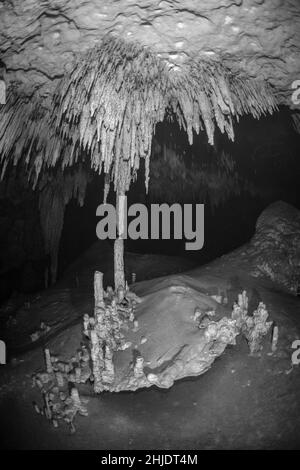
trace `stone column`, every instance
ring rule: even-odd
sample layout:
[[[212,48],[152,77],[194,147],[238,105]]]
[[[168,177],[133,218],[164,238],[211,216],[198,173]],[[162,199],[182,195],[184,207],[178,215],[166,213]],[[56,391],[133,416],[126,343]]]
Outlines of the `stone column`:
[[[114,246],[114,277],[115,291],[117,292],[118,288],[121,287],[125,288],[124,258],[124,241],[125,233],[126,208],[126,199],[125,192],[120,188],[117,192],[116,200],[117,222],[117,229],[118,237],[115,241]]]

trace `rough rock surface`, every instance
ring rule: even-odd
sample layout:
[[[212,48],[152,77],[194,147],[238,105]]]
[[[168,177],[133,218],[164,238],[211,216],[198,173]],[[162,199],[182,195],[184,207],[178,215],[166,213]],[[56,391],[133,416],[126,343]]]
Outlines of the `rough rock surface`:
[[[42,234],[39,221],[37,203],[33,191],[25,186],[22,178],[10,179],[5,185],[4,181],[0,183],[0,294],[0,303],[8,297],[14,290],[18,290],[22,292],[31,292],[42,287],[43,283],[43,269],[45,257]]]
[[[275,310],[265,290],[274,293],[274,288],[280,286],[294,292],[295,275],[299,274],[299,211],[286,203],[280,201],[268,207],[258,219],[256,233],[250,242],[239,249],[209,264],[185,273],[139,282],[132,286],[132,290],[144,300],[136,306],[137,328],[124,330],[125,340],[131,343],[129,349],[115,352],[114,359],[116,374],[116,381],[109,389],[114,391],[129,390],[156,385],[163,388],[171,387],[175,380],[185,377],[203,374],[224,351],[228,344],[235,344],[235,338],[229,341],[218,340],[208,341],[205,337],[205,329],[199,329],[195,317],[195,309],[200,310],[202,315],[207,316],[208,312],[215,311],[211,321],[218,322],[231,317],[233,304],[242,290],[246,289],[249,300],[248,311],[251,315],[261,301],[265,303],[270,316],[269,320],[279,325],[281,337],[289,322],[287,317],[283,318],[281,310]],[[16,317],[17,322],[12,333],[16,353],[24,341],[25,331],[42,321],[51,327],[49,335],[44,337],[45,342],[52,335],[49,345],[50,350],[59,356],[69,358],[80,345],[83,331],[81,320],[84,313],[92,314],[94,308],[90,293],[92,285],[87,268],[83,271],[80,263],[73,268],[90,280],[90,289],[63,289],[63,282],[55,289],[47,291],[36,304],[20,310]],[[145,377],[133,381],[132,365],[136,354],[143,356]],[[265,272],[257,269],[264,264],[272,269],[274,276],[270,276],[268,268]],[[86,261],[90,263],[91,271],[94,271],[94,259],[86,255]],[[147,261],[141,257],[140,262],[147,273]],[[99,260],[99,270],[104,268],[103,260]],[[167,264],[167,260],[160,258],[160,264]],[[66,280],[69,285],[71,277],[69,273]],[[270,353],[270,343],[265,348]],[[86,286],[81,280],[79,285]],[[299,314],[299,307],[294,313]]]
[[[300,286],[300,212],[293,207],[283,202],[277,202],[268,207],[261,215],[258,219],[256,226],[256,233],[252,241],[252,249],[256,251],[257,257],[257,271],[253,270],[253,275],[260,275],[259,271],[265,274],[274,281],[284,286],[296,294]]]
[[[248,291],[245,309],[251,319],[254,312],[260,304],[261,298],[257,290],[265,285],[274,290],[274,282],[294,292],[295,280],[299,274],[299,215],[299,211],[286,203],[280,201],[268,207],[258,218],[255,235],[249,244],[210,264],[184,274],[166,277],[139,283],[132,287],[142,300],[136,307],[135,317],[139,324],[123,327],[122,331],[127,347],[114,353],[113,359],[114,371],[113,381],[103,383],[100,391],[107,390],[116,392],[150,387],[154,385],[161,388],[170,388],[176,380],[205,373],[229,345],[236,345],[236,337],[244,333],[234,316],[232,307],[246,285]],[[62,357],[69,351],[75,350],[82,334],[82,325],[75,325],[66,337],[64,332],[50,343],[50,350]],[[144,365],[141,374],[136,375],[134,369],[138,357],[142,358]],[[279,321],[266,304],[269,315],[268,321]],[[264,342],[266,351],[270,354],[270,343]],[[211,336],[209,332],[211,326],[218,331]],[[199,321],[194,315],[199,312]],[[265,329],[267,334],[271,324]],[[254,278],[265,277],[265,280]]]
[[[100,41],[107,32],[126,39],[134,39],[145,45],[149,46],[172,64],[182,66],[188,55],[220,59],[232,68],[239,67],[253,77],[266,78],[274,87],[281,102],[291,105],[291,85],[293,81],[300,78],[299,61],[300,35],[300,5],[298,0],[201,0],[150,1],[120,0],[87,1],[81,0],[5,0],[0,3],[0,57],[7,66],[7,82],[18,81],[27,92],[34,87],[47,94],[69,67],[76,54],[85,51]]]
[[[112,249],[106,241],[98,240],[81,256],[73,263],[65,273],[63,278],[55,285],[39,294],[28,296],[18,295],[9,299],[0,307],[0,323],[1,339],[5,340],[8,348],[13,354],[26,350],[40,343],[44,338],[55,335],[61,330],[77,322],[81,322],[83,313],[93,312],[93,301],[92,288],[95,271],[101,269],[104,274],[104,286],[113,285],[114,278],[113,265],[113,254]],[[191,269],[197,264],[193,261],[184,258],[158,255],[146,255],[125,252],[126,277],[129,281],[135,272],[137,282],[145,280],[180,272]],[[44,331],[42,336],[32,342],[31,334],[39,332],[41,322],[50,327],[49,333]],[[3,281],[0,283],[2,288]]]
[[[256,224],[256,230],[255,234],[249,243],[227,255],[223,256],[224,263],[233,261],[241,268],[245,269],[254,277],[269,279],[282,288],[289,291],[294,294],[299,294],[300,280],[300,211],[294,207],[282,201],[277,201],[266,208],[259,217]]]
[[[292,363],[293,342],[300,337],[299,298],[279,291],[271,280],[251,276],[250,269],[257,261],[255,250],[250,251],[251,243],[228,255],[188,273],[139,282],[132,289],[146,301],[139,305],[139,330],[134,334],[141,354],[155,366],[155,354],[158,349],[166,371],[170,363],[164,361],[173,355],[164,339],[166,335],[171,347],[177,347],[181,333],[192,325],[193,306],[202,302],[204,308],[216,307],[216,318],[226,315],[226,305],[218,303],[212,296],[228,295],[227,313],[230,314],[232,304],[241,290],[246,288],[249,299],[249,311],[253,312],[261,300],[266,306],[271,317],[279,329],[279,339],[276,352],[271,350],[270,337],[266,337],[260,357],[250,356],[248,346],[242,337],[235,346],[228,347],[207,373],[196,379],[179,381],[166,393],[154,387],[134,393],[105,393],[95,396],[90,385],[78,384],[81,396],[89,396],[88,410],[89,419],[80,419],[76,433],[70,438],[63,425],[54,430],[45,417],[36,414],[31,405],[33,401],[40,403],[40,392],[36,387],[32,388],[32,373],[45,369],[43,350],[37,347],[17,357],[0,370],[0,410],[3,433],[0,437],[2,448],[81,449],[171,449],[204,449],[266,449],[299,448],[300,424],[299,365]],[[48,322],[51,316],[65,330],[59,332],[52,326],[51,331],[56,331],[52,338],[46,337],[43,345],[59,357],[69,359],[82,341],[82,314],[93,311],[92,284],[89,292],[73,289],[62,299],[63,289],[50,289],[42,295],[42,303],[23,312],[24,324],[28,325],[33,317]],[[259,219],[257,231],[263,231],[267,223],[282,220],[282,213],[291,228],[296,213],[291,206],[280,203],[268,207]],[[174,311],[176,329],[170,331],[169,319]],[[91,262],[91,272],[94,268],[93,258],[87,255],[86,262]],[[137,256],[136,263],[141,263],[141,274],[145,260]],[[147,322],[151,323],[155,335],[151,337]],[[189,340],[190,351],[195,344],[190,335]],[[147,342],[139,342],[142,335],[147,335]],[[198,328],[194,325],[195,340],[199,333]],[[270,258],[272,252],[268,248],[265,258]],[[70,327],[70,319],[77,323]],[[182,349],[183,354],[188,351],[187,347]],[[99,261],[99,269],[105,266]],[[282,221],[279,232],[283,232]],[[288,211],[292,219],[288,221]],[[138,272],[138,265],[133,270]]]
[[[236,345],[235,336],[241,332],[235,331],[236,325],[226,325],[227,333],[224,340],[217,336],[212,339],[205,337],[205,329],[198,329],[193,316],[196,307],[204,316],[207,311],[216,312],[209,322],[230,321],[232,300],[228,302],[228,291],[233,289],[234,277],[229,283],[213,277],[209,279],[204,274],[198,276],[193,274],[161,279],[146,285],[145,291],[137,286],[137,292],[144,299],[137,307],[138,331],[126,333],[126,338],[144,359],[145,363],[143,378],[133,379],[130,365],[133,358],[131,349],[115,353],[116,380],[108,389],[113,391],[132,390],[153,385],[167,389],[172,386],[174,381],[185,377],[203,374],[211,367],[215,359],[222,354],[228,344]],[[254,277],[264,277],[294,293],[298,291],[300,276],[300,211],[282,200],[272,204],[263,211],[257,221],[255,234],[246,250],[248,273]],[[235,261],[243,268],[245,260],[235,251]],[[256,299],[252,299],[251,306],[257,309]],[[227,260],[227,270],[231,263]],[[142,343],[142,338],[147,338],[146,342]],[[247,314],[252,315],[251,307]]]

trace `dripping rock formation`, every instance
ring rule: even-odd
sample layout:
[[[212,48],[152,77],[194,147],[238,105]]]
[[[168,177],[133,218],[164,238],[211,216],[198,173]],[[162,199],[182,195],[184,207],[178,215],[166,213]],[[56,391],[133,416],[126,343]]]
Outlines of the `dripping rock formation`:
[[[135,40],[142,45],[148,46],[169,63],[170,67],[182,68],[188,57],[216,59],[232,69],[238,68],[246,72],[249,77],[266,79],[275,89],[279,103],[292,106],[291,97],[291,85],[294,80],[299,79],[299,55],[300,13],[298,0],[203,0],[165,1],[105,0],[100,3],[96,1],[68,0],[41,1],[37,0],[3,0],[0,5],[0,56],[6,67],[7,82],[19,84],[28,94],[33,88],[46,95],[54,89],[57,82],[71,66],[72,62],[78,53],[83,53],[100,42],[104,35],[108,33],[123,39]]]

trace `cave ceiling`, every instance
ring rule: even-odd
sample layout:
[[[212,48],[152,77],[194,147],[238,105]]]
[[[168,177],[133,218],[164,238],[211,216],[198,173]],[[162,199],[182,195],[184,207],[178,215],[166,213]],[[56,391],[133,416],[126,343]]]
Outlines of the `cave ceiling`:
[[[232,69],[242,69],[251,77],[264,78],[273,86],[280,104],[291,105],[291,83],[300,78],[299,61],[300,35],[300,0],[178,0],[166,1],[144,0],[135,1],[131,0],[53,0],[49,1],[37,0],[1,0],[0,5],[0,57],[6,66],[6,79],[8,83],[14,83],[27,93],[38,89],[41,94],[46,96],[53,90],[59,80],[71,67],[78,54],[83,53],[101,41],[104,35],[109,34],[129,40],[135,40],[150,48],[170,63],[170,66],[183,67],[188,56],[220,60]]]

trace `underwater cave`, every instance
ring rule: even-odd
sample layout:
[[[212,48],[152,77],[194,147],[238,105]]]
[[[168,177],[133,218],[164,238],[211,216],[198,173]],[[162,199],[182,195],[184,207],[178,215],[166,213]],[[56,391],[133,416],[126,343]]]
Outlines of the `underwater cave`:
[[[180,2],[80,1],[3,0],[0,7],[0,449],[105,451],[111,460],[102,463],[120,463],[118,457],[143,450],[264,449],[300,449],[300,183],[300,6],[298,0],[274,1],[185,0]]]

